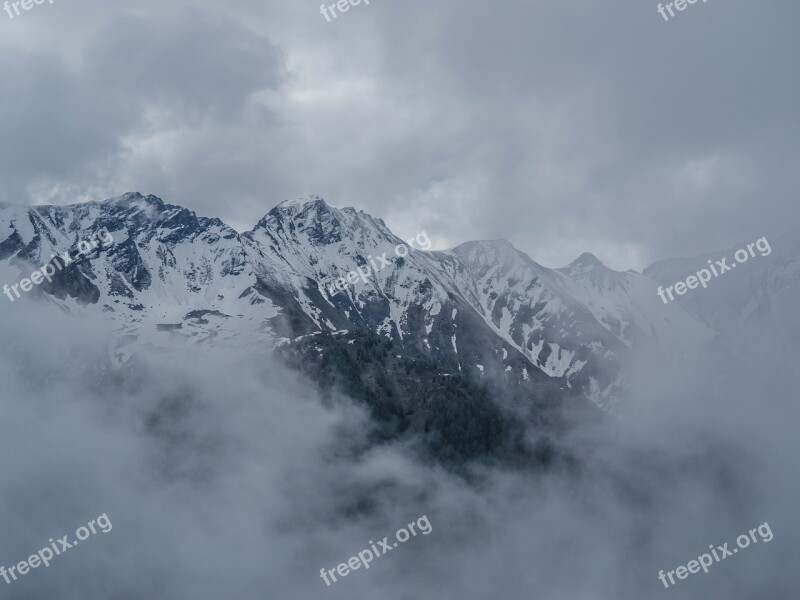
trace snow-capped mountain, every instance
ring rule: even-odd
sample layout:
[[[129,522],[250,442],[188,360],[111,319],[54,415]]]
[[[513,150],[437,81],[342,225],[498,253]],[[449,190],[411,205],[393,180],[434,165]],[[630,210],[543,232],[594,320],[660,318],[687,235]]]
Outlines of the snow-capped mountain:
[[[710,279],[707,288],[690,289],[685,295],[676,295],[674,302],[718,333],[730,348],[738,349],[737,354],[744,355],[755,348],[763,348],[778,355],[790,355],[800,351],[800,319],[795,304],[800,296],[800,238],[790,231],[781,235],[762,238],[761,248],[756,248],[744,263],[738,264],[734,258],[736,251],[748,247],[744,242],[730,249],[712,252],[695,257],[674,259],[658,262],[645,269],[645,274],[665,287],[681,281],[723,258],[727,259],[727,265],[737,267]]]
[[[277,314],[277,309],[266,303],[258,313],[248,310],[250,298],[241,293],[256,282],[237,232],[218,220],[198,217],[191,211],[167,204],[153,196],[127,195],[110,200],[63,207],[46,206],[30,208],[0,207],[0,236],[5,240],[0,247],[0,260],[17,269],[4,269],[3,282],[14,283],[68,250],[75,251],[78,244],[103,228],[114,238],[108,246],[59,270],[51,283],[45,281],[28,295],[45,297],[68,310],[80,313],[99,313],[112,322],[119,332],[118,358],[123,359],[138,347],[161,344],[174,331],[199,340],[228,335],[234,338],[264,330],[260,326],[264,319]]]
[[[101,230],[111,233],[113,243],[88,254],[30,292],[69,311],[94,314],[110,321],[120,334],[114,357],[121,361],[143,347],[170,347],[188,340],[228,342],[266,348],[330,332],[369,331],[397,341],[401,347],[434,361],[441,371],[535,387],[546,384],[579,394],[604,407],[612,405],[625,385],[624,364],[637,347],[644,345],[691,354],[699,345],[715,336],[717,323],[704,308],[663,303],[656,294],[657,282],[685,265],[655,266],[645,274],[610,270],[591,254],[584,254],[564,269],[547,269],[503,241],[469,242],[447,252],[425,251],[396,237],[381,220],[351,208],[337,209],[316,197],[283,202],[268,212],[251,231],[240,234],[217,219],[206,218],[152,196],[131,193],[111,200],[61,207],[0,207],[0,275],[8,285],[16,282]],[[768,292],[742,290],[742,311],[753,313],[767,306],[783,306],[787,293],[796,291],[798,262],[787,260],[777,269],[767,261],[750,275],[766,280]],[[336,289],[336,281],[361,268],[365,274]]]

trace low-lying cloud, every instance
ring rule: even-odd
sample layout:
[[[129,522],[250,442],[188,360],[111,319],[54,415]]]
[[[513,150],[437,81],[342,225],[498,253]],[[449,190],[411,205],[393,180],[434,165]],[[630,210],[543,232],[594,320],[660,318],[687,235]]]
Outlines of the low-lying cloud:
[[[120,599],[336,598],[524,599],[636,599],[667,594],[676,599],[786,597],[794,588],[793,566],[800,540],[794,504],[798,489],[796,470],[796,377],[754,358],[747,366],[721,354],[697,367],[639,363],[630,407],[613,419],[580,423],[562,440],[563,450],[577,459],[545,471],[476,466],[466,479],[422,459],[413,440],[371,446],[367,413],[344,398],[324,403],[302,377],[288,371],[262,351],[188,347],[181,353],[146,350],[127,368],[114,370],[107,359],[114,335],[96,322],[80,321],[29,303],[5,310],[0,317],[0,378],[3,382],[0,445],[4,461],[0,516],[0,563],[9,566],[104,512],[114,524],[113,533],[74,549],[46,569],[41,566],[10,586],[1,581],[6,598]],[[671,569],[767,520],[775,536],[770,544],[758,544],[667,591],[658,579],[658,569]],[[425,514],[433,525],[431,534],[401,545],[368,570],[357,571],[327,588],[318,569],[335,565]]]

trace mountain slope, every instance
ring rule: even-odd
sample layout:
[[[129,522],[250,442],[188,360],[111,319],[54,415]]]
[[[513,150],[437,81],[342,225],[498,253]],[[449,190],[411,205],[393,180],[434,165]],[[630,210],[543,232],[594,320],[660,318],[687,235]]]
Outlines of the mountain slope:
[[[745,357],[752,347],[764,348],[781,355],[797,354],[800,349],[800,318],[796,309],[797,299],[800,295],[800,238],[791,230],[782,235],[761,239],[764,243],[746,261],[710,280],[706,287],[690,290],[684,295],[676,295],[672,304],[679,306],[715,331],[733,352]],[[747,244],[743,243],[733,248],[689,258],[672,259],[658,262],[645,269],[645,274],[664,287],[671,286],[708,267],[709,261],[713,263],[724,258],[729,266],[736,264],[735,255],[737,250],[746,248]]]
[[[564,269],[546,269],[504,241],[470,242],[445,252],[423,251],[430,244],[427,235],[404,241],[395,236],[381,220],[351,208],[336,209],[317,196],[284,202],[269,211],[251,231],[240,234],[217,219],[204,218],[154,197],[132,193],[106,201],[60,207],[0,207],[0,269],[5,281],[14,282],[101,230],[110,232],[114,243],[92,252],[31,292],[69,311],[96,314],[112,322],[120,335],[114,357],[122,362],[141,349],[175,349],[190,340],[251,345],[255,350],[290,344],[333,332],[349,342],[346,332],[373,332],[396,342],[402,353],[432,361],[442,375],[456,374],[506,390],[509,404],[519,388],[541,398],[557,390],[587,398],[607,409],[625,391],[625,365],[637,347],[648,346],[690,354],[716,334],[702,310],[690,310],[677,303],[664,307],[654,292],[656,284],[647,274],[614,272],[587,253]],[[352,273],[349,283],[337,286],[337,281]]]

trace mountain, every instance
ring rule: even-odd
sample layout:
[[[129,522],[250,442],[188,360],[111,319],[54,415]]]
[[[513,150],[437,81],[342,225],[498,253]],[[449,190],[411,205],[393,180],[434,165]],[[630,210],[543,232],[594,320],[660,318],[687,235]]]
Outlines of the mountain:
[[[676,297],[674,302],[715,331],[722,341],[739,356],[746,357],[749,352],[758,349],[779,356],[790,356],[800,352],[800,320],[795,303],[800,295],[800,239],[792,230],[781,235],[760,238],[756,247],[751,241],[752,253],[747,251],[748,244],[743,242],[735,247],[688,258],[672,259],[658,262],[645,269],[644,273],[663,287],[672,285],[723,259],[731,269],[712,277],[704,290],[701,286]],[[745,250],[748,259],[741,263],[736,260],[736,251]]]
[[[427,233],[404,241],[393,234],[382,220],[351,208],[336,209],[317,196],[288,201],[275,206],[249,232],[238,233],[218,219],[198,217],[195,213],[152,196],[130,193],[110,200],[68,206],[0,207],[0,273],[6,282],[17,282],[70,249],[76,255],[82,241],[107,231],[114,242],[92,250],[14,302],[44,299],[67,311],[93,315],[109,321],[120,335],[111,356],[121,365],[142,349],[176,349],[190,340],[296,351],[301,354],[326,348],[345,362],[352,360],[345,345],[366,344],[378,349],[386,339],[396,360],[429,366],[427,373],[497,390],[497,402],[518,411],[526,398],[552,403],[557,396],[588,399],[603,409],[611,409],[627,388],[625,366],[640,347],[684,355],[688,360],[707,342],[718,337],[725,322],[765,315],[798,327],[787,302],[797,294],[800,247],[787,243],[780,262],[763,260],[744,281],[733,278],[694,296],[664,304],[655,291],[660,282],[680,279],[696,270],[697,261],[682,260],[656,264],[643,273],[613,271],[587,252],[562,269],[546,269],[505,241],[471,241],[449,251],[431,251]],[[401,412],[411,421],[426,392],[418,389]],[[722,316],[713,309],[733,287],[738,298]],[[416,385],[410,380],[401,385],[409,390]]]

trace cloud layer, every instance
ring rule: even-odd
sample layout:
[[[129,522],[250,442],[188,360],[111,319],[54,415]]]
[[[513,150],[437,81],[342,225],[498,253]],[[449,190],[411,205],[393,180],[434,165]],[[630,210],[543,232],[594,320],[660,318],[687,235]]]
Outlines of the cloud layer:
[[[575,461],[542,471],[474,466],[466,479],[421,459],[412,440],[376,445],[369,444],[370,424],[363,411],[342,398],[326,406],[309,386],[266,356],[228,349],[188,348],[184,353],[144,351],[130,368],[114,371],[106,358],[115,338],[96,322],[70,320],[31,305],[13,305],[0,320],[0,337],[16,342],[0,346],[0,411],[0,453],[5,457],[0,502],[0,563],[9,567],[100,514],[107,513],[114,530],[91,538],[45,568],[38,568],[2,590],[12,600],[55,596],[68,600],[108,598],[198,600],[226,597],[343,598],[382,596],[447,600],[538,597],[547,600],[655,598],[664,589],[657,575],[768,521],[775,536],[662,593],[685,599],[786,597],[792,590],[800,533],[795,515],[799,481],[796,462],[797,376],[772,358],[741,364],[726,354],[709,354],[691,370],[658,359],[637,364],[631,404],[612,421],[578,422],[560,444]],[[327,588],[318,570],[331,568],[425,514],[434,529]]]
[[[17,18],[0,20],[0,64],[6,83],[0,92],[0,201],[65,203],[107,197],[133,190],[151,193],[246,229],[282,198],[317,192],[337,206],[352,205],[383,217],[402,235],[426,229],[442,248],[471,239],[507,238],[546,266],[561,266],[588,249],[615,268],[641,267],[653,260],[729,246],[797,222],[798,86],[793,64],[799,43],[791,26],[800,16],[796,2],[781,0],[766,6],[743,0],[704,3],[665,23],[653,5],[627,0],[615,5],[513,1],[467,6],[458,1],[362,4],[328,24],[315,3],[237,0],[226,4],[204,1],[118,5],[86,0],[41,5]]]

